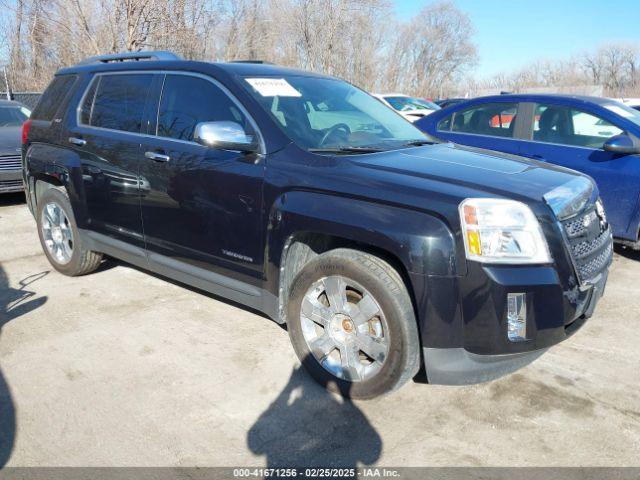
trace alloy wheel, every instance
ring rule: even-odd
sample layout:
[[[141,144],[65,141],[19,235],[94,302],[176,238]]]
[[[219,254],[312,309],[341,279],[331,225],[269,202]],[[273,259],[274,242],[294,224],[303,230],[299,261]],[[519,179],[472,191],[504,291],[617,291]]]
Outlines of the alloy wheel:
[[[63,265],[69,263],[73,254],[73,234],[70,222],[63,209],[56,202],[48,202],[42,210],[41,227],[44,243],[50,255],[58,264]]]
[[[302,331],[308,347],[319,364],[336,377],[353,382],[360,382],[371,378],[379,372],[385,362],[389,348],[388,329],[384,314],[378,302],[370,292],[357,282],[342,276],[336,275],[322,278],[313,284],[304,295],[300,313]]]

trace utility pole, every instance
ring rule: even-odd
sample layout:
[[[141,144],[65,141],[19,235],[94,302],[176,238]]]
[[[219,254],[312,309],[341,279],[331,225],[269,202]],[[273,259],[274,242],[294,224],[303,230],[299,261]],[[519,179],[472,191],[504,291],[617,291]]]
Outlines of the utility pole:
[[[11,89],[11,87],[9,87],[9,78],[7,75],[7,66],[3,64],[2,68],[2,72],[4,75],[4,83],[7,90],[6,92],[7,98],[7,100],[12,100]]]
[[[12,95],[9,84],[6,66],[7,65],[3,66],[3,72],[5,81],[6,91],[6,96],[7,100],[12,100]]]

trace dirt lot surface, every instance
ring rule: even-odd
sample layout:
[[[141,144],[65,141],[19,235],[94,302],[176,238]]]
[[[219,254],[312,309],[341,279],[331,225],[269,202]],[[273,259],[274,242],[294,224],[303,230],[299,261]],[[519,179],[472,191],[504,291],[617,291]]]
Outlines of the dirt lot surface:
[[[458,465],[640,466],[640,255],[616,254],[606,294],[593,317],[577,334],[519,372],[495,382],[467,387],[441,387],[411,383],[395,394],[374,401],[349,403],[326,393],[301,371],[285,331],[260,315],[114,261],[107,262],[96,274],[78,278],[63,277],[51,268],[41,251],[33,221],[20,195],[0,198],[0,465],[15,466],[260,466],[288,463],[350,466],[368,464],[391,466]]]

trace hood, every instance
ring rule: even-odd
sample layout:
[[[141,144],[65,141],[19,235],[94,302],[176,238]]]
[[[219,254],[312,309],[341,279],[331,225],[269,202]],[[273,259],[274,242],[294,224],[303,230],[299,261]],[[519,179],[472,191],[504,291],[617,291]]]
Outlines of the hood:
[[[513,199],[543,201],[543,195],[577,177],[583,175],[574,171],[508,154],[451,144],[437,144],[426,146],[353,157],[354,163],[377,172],[380,180],[402,183],[410,187],[420,188],[421,181],[430,181],[429,189],[435,188],[436,182],[441,186],[437,189],[446,194],[448,190],[453,196],[461,194],[465,197],[489,195]]]
[[[427,109],[417,109],[413,110],[409,110],[401,111],[398,112],[404,116],[407,116],[415,118],[421,118],[430,114],[436,111],[437,110]]]
[[[16,155],[20,155],[21,149],[21,127],[0,127],[0,156]]]

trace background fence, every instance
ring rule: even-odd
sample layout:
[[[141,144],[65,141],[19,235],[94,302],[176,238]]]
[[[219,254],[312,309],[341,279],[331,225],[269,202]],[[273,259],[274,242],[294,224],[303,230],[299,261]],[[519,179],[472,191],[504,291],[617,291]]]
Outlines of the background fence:
[[[23,104],[29,108],[33,109],[38,101],[42,93],[36,92],[12,92],[12,99]],[[0,92],[0,99],[4,100],[8,98],[6,92]]]

